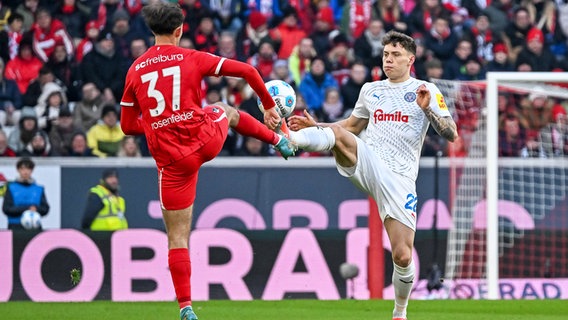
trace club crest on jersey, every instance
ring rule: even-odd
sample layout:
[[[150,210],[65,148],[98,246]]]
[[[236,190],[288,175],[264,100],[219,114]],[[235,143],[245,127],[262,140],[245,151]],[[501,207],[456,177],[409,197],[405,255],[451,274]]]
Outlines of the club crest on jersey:
[[[414,92],[407,92],[404,96],[405,101],[410,102],[414,102],[416,99],[416,93]]]
[[[213,107],[212,110],[213,113],[219,113],[220,112],[219,108],[215,107]]]
[[[409,115],[403,115],[401,111],[397,111],[393,113],[385,113],[382,109],[378,109],[374,112],[373,116],[375,123],[382,121],[403,122],[407,123],[409,119]]]
[[[443,110],[448,110],[447,106],[445,102],[444,98],[442,94],[436,94],[436,100],[440,109]]]

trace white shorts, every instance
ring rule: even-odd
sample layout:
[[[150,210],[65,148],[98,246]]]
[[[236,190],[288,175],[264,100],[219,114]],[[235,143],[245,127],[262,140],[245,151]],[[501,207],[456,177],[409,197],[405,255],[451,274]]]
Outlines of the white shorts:
[[[357,164],[353,167],[343,167],[337,164],[337,169],[342,176],[346,177],[357,187],[371,196],[376,202],[378,206],[378,210],[382,221],[389,217],[399,221],[413,230],[416,231],[416,216],[417,198],[415,181],[409,178],[393,172],[388,168],[384,164],[372,149],[358,137],[354,136],[357,142]]]

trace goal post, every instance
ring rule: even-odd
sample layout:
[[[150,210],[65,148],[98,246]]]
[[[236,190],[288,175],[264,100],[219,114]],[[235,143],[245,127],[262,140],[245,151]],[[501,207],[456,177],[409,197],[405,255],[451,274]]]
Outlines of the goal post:
[[[449,207],[453,224],[448,233],[446,261],[444,271],[446,295],[450,298],[470,298],[489,299],[510,298],[512,290],[523,291],[522,287],[541,286],[545,278],[556,278],[555,284],[568,293],[568,116],[568,77],[566,73],[552,72],[490,72],[485,81],[472,81],[432,80],[441,91],[458,127],[460,138],[449,146]],[[459,290],[467,287],[469,291]]]
[[[489,72],[487,75],[486,98],[487,103],[486,166],[486,172],[487,176],[486,181],[487,227],[486,251],[487,257],[486,263],[487,295],[487,299],[499,299],[499,257],[498,228],[499,223],[498,216],[498,196],[499,192],[498,183],[499,154],[498,143],[499,139],[498,106],[498,90],[500,81],[521,82],[564,82],[568,81],[567,73],[559,72]]]

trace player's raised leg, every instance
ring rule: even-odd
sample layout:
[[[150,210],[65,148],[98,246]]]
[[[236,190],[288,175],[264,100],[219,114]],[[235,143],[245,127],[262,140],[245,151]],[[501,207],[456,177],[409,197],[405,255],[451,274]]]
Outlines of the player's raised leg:
[[[269,129],[263,124],[248,113],[236,109],[222,102],[218,102],[213,105],[221,107],[225,110],[230,127],[234,128],[239,134],[246,136],[250,136],[269,144],[273,145],[281,154],[286,159],[294,154],[296,150],[286,137],[275,132]]]
[[[355,136],[340,126],[335,124],[331,124],[327,127],[310,127],[302,129],[298,131],[290,131],[290,137],[293,144],[302,149],[309,151],[332,151],[336,161],[341,167],[352,167],[356,165],[357,157],[357,144]]]
[[[393,320],[406,320],[406,311],[415,276],[415,266],[412,257],[412,251],[415,232],[410,228],[399,221],[391,218],[385,218],[384,225],[390,240],[392,251],[393,266],[394,268],[392,278],[395,294],[395,304],[393,312]]]

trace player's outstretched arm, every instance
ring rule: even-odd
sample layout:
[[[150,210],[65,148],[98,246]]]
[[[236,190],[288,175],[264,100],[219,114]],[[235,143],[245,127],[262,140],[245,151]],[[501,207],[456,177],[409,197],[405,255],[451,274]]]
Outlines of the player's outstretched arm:
[[[455,123],[451,117],[447,116],[443,117],[434,112],[430,106],[430,102],[431,96],[430,91],[423,83],[417,90],[417,102],[420,107],[423,111],[433,127],[439,135],[453,143],[458,136],[457,127]]]
[[[121,113],[121,117],[120,122],[122,131],[127,135],[144,135],[144,130],[142,124],[142,120],[139,116],[139,109],[132,107],[122,107]]]

